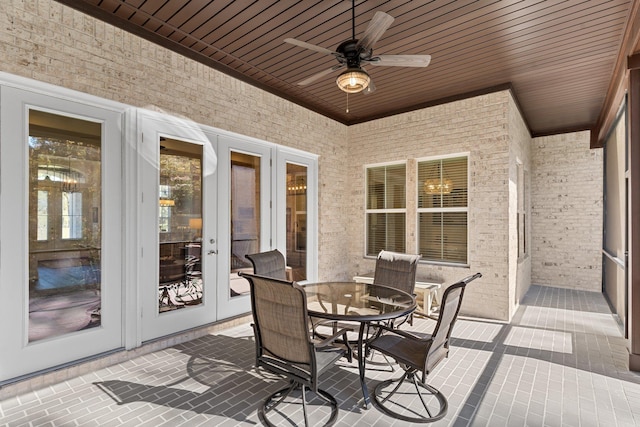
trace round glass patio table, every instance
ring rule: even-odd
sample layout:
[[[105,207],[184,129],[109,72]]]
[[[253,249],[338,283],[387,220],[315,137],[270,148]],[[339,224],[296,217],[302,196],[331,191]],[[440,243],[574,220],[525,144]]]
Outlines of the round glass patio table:
[[[312,317],[336,321],[360,322],[357,345],[358,349],[357,354],[359,373],[365,408],[369,408],[371,403],[365,379],[365,331],[371,322],[375,322],[394,319],[411,314],[416,308],[416,302],[415,297],[407,293],[391,287],[381,285],[351,282],[324,282],[320,283],[311,283],[304,285],[307,301],[308,314]]]

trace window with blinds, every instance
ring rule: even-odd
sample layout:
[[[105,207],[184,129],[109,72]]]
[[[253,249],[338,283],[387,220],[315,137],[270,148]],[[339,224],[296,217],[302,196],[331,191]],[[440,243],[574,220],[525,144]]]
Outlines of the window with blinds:
[[[382,250],[405,252],[406,242],[406,163],[371,167],[366,169],[366,255],[375,256]]]
[[[424,261],[467,264],[468,219],[468,156],[457,156],[418,162],[418,247]]]

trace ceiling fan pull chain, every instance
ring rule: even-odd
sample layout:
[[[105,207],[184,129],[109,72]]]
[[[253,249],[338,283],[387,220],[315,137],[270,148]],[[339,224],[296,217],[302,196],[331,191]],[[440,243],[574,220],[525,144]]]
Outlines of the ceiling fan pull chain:
[[[347,102],[346,113],[349,113],[349,93],[347,92],[346,94],[347,98]]]

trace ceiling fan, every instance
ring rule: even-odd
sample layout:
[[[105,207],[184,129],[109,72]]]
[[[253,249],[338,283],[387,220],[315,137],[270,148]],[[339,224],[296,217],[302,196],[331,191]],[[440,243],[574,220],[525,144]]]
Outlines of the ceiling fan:
[[[321,53],[334,56],[337,60],[338,64],[328,69],[315,74],[297,83],[300,87],[307,85],[335,71],[346,68],[337,78],[336,82],[340,89],[348,93],[362,92],[366,94],[375,91],[375,86],[367,72],[363,69],[363,65],[411,67],[425,67],[429,65],[431,59],[431,55],[373,55],[373,49],[374,45],[393,22],[394,18],[385,12],[377,11],[360,39],[355,39],[355,0],[352,0],[352,39],[345,41],[338,46],[335,51],[292,38],[286,38],[284,42]]]

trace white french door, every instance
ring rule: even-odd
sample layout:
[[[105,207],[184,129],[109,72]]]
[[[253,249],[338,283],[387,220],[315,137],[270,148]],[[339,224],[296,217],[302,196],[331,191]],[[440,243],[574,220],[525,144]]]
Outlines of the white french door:
[[[0,89],[0,138],[2,142],[0,156],[0,235],[1,249],[0,293],[4,302],[0,311],[0,324],[4,326],[0,344],[0,382],[122,347],[123,343],[122,312],[122,243],[121,164],[123,111],[104,107],[3,85]]]
[[[210,323],[217,319],[216,289],[217,235],[216,155],[212,141],[193,123],[148,111],[138,111],[138,127],[141,131],[139,147],[140,206],[139,215],[140,243],[141,247],[138,274],[141,314],[141,338],[145,341]]]
[[[271,239],[274,226],[272,219],[271,199],[272,177],[271,169],[272,147],[266,144],[221,134],[218,138],[218,198],[219,208],[218,228],[220,237],[218,248],[218,315],[220,319],[251,312],[248,282],[237,274],[243,271],[252,272],[252,267],[245,255],[273,249],[275,242]]]
[[[276,201],[275,220],[277,233],[276,238],[277,248],[286,248],[285,254],[293,279],[300,282],[316,281],[318,277],[317,265],[318,247],[317,237],[318,233],[317,214],[318,199],[317,184],[317,156],[280,146],[277,150],[276,175]]]

